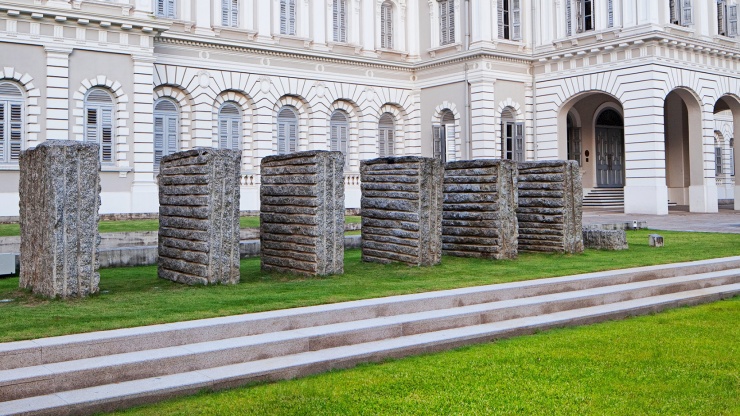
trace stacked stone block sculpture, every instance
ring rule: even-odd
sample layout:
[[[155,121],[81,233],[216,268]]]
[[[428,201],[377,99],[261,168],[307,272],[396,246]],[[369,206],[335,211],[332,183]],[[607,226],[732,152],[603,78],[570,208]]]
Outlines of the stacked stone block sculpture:
[[[99,278],[99,247],[100,239],[98,228],[100,197],[100,176],[99,145],[73,141],[48,140],[35,148],[21,152],[19,164],[20,170],[20,193],[21,259],[20,288],[31,289],[34,294],[52,298],[84,297],[98,292]]]
[[[267,157],[262,160],[261,167],[262,182],[261,189],[260,235],[261,245],[261,262],[263,270],[285,272],[307,275],[343,274],[344,246],[344,156],[341,152],[309,151]]]
[[[519,251],[542,252],[578,253],[583,252],[582,217],[582,183],[578,164],[574,161],[542,161],[540,162],[523,162],[518,165],[519,174],[518,179],[519,196],[517,214],[519,225]]]
[[[583,235],[584,247],[588,248],[604,250],[624,250],[629,249],[625,230],[614,230],[592,229],[583,229]]]
[[[159,256],[158,269],[159,277],[177,282],[191,285],[234,284],[239,282],[239,197],[240,152],[226,149],[199,148],[169,155],[162,158],[158,179],[159,185]]]
[[[446,163],[444,175],[444,197],[442,231],[443,253],[450,255],[464,257],[474,257],[494,259],[511,259],[517,257],[518,249],[517,245],[518,228],[516,212],[518,196],[517,183],[517,163],[507,160],[471,160]]]
[[[437,264],[441,261],[442,247],[442,214],[443,194],[442,190],[443,166],[438,159],[407,156],[409,157],[381,158],[361,162],[361,175],[362,257],[363,261],[384,263],[399,262],[414,266],[429,266]]]

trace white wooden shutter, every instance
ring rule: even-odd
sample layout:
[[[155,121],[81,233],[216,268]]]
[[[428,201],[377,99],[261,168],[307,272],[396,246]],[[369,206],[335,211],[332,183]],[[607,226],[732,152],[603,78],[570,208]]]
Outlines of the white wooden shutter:
[[[440,34],[440,45],[448,44],[448,37],[447,18],[448,18],[447,14],[446,1],[440,1],[438,4],[440,15],[439,14]]]
[[[693,24],[693,17],[692,0],[681,0],[682,5],[681,16],[681,24],[685,26]]]
[[[230,122],[229,148],[233,150],[239,150],[241,143],[241,124],[240,120],[236,119],[231,119]]]
[[[582,33],[584,30],[584,15],[583,11],[584,3],[583,5],[584,0],[576,0],[576,25],[577,23],[576,33]]]
[[[239,25],[239,17],[238,19],[239,13],[238,0],[231,0],[231,26],[234,27],[238,27]]]
[[[454,4],[454,0],[447,0],[448,14],[448,43],[455,43],[455,19]]]
[[[288,9],[287,0],[280,0],[280,34],[288,34]]]
[[[165,120],[163,115],[155,114],[154,117],[154,166],[156,170],[160,167],[161,160],[164,155],[165,129]]]
[[[6,136],[6,125],[10,123],[8,123],[6,117],[6,110],[7,106],[5,102],[0,102],[0,162],[6,162],[6,145],[7,141]]]
[[[393,49],[393,35],[392,6],[389,2],[384,2],[381,7],[381,48],[389,49]]]
[[[175,0],[166,0],[167,3],[166,8],[165,16],[169,18],[174,19],[176,16],[176,4]]]
[[[521,122],[515,124],[514,147],[515,155],[514,159],[519,162],[523,162],[525,160],[524,141],[524,126]]]
[[[230,131],[229,127],[229,120],[225,118],[220,118],[218,124],[219,146],[222,149],[229,149],[229,135]]]
[[[572,1],[574,0],[565,0],[566,30],[566,36],[571,36],[572,34]]]
[[[510,18],[512,34],[511,37],[512,40],[521,40],[521,11],[520,0],[510,0],[511,2]]]
[[[386,113],[381,116],[378,131],[378,145],[379,157],[386,157],[394,155],[394,124],[392,115],[390,113]]]
[[[335,42],[346,42],[346,24],[347,20],[346,15],[346,0],[333,0],[333,38]]]
[[[614,15],[613,0],[607,0],[607,27],[611,28],[614,27]]]
[[[728,6],[727,13],[727,36],[732,37],[737,37],[738,33],[738,20],[737,5]]]
[[[678,9],[676,3],[677,0],[669,0],[670,18],[670,22],[673,24],[680,24],[679,17]]]
[[[718,30],[718,34],[723,36],[727,36],[727,22],[725,13],[726,9],[726,5],[724,0],[722,0],[717,2],[717,16]]]
[[[288,125],[288,140],[289,138],[288,144],[289,152],[294,153],[292,152],[296,152],[297,148],[297,123],[293,122]]]
[[[296,0],[288,0],[288,35],[296,35]]]
[[[94,143],[98,142],[98,123],[99,113],[97,108],[87,108],[86,111],[85,136],[85,141]]]
[[[505,8],[504,10],[505,5],[504,2],[509,0],[498,0],[497,20],[498,22],[498,39],[506,39],[505,28],[505,18],[504,14]]]
[[[101,108],[100,113],[100,131],[101,135],[100,140],[101,152],[102,156],[101,161],[105,163],[110,163],[114,162],[114,155],[113,120],[113,108]]]
[[[278,154],[287,154],[287,137],[286,132],[288,123],[284,122],[278,122],[278,136],[277,140],[278,148]]]
[[[452,161],[454,160],[455,150],[455,128],[454,124],[446,124],[444,129],[445,133],[444,142],[443,141],[444,147],[443,146],[444,151],[443,154],[444,158],[442,160],[443,162]]]
[[[223,26],[230,26],[230,0],[222,0],[222,6],[221,15],[222,19],[221,24]]]

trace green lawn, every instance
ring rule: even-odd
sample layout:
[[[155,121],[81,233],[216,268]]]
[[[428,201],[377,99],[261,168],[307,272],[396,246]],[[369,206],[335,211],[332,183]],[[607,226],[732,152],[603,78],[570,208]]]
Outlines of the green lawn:
[[[705,305],[673,310],[654,315],[581,327],[562,329],[435,354],[360,366],[350,370],[331,372],[297,380],[257,385],[211,394],[207,393],[122,412],[130,415],[517,415],[740,415],[740,298]]]
[[[619,252],[589,250],[581,255],[523,254],[516,261],[493,261],[445,257],[441,265],[430,268],[413,268],[398,264],[386,265],[361,263],[359,250],[347,250],[344,275],[321,278],[303,278],[290,275],[261,272],[259,258],[245,259],[241,264],[241,283],[233,286],[189,287],[158,279],[155,266],[101,270],[100,294],[84,300],[56,301],[42,300],[18,289],[18,278],[0,279],[0,341],[16,340],[134,326],[254,312],[410,293],[573,274],[646,265],[740,255],[740,234],[662,232],[667,246],[659,249],[647,247],[647,235],[653,231],[628,231],[630,250]]]
[[[147,219],[143,220],[100,221],[98,230],[102,233],[119,232],[130,232],[157,231],[159,223],[157,219]],[[11,236],[16,236],[20,235],[20,229],[19,224],[0,224],[0,237]],[[244,216],[240,218],[240,228],[260,228],[259,216]],[[360,223],[360,216],[347,216],[345,219],[346,223]]]

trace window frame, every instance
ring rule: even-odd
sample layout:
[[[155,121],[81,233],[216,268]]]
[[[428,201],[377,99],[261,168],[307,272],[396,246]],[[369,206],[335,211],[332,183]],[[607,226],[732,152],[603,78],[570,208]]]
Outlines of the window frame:
[[[341,43],[347,43],[347,0],[332,0],[332,20],[333,34],[332,38],[334,42]]]
[[[437,0],[439,17],[439,46],[451,45],[456,43],[455,10],[455,0]]]
[[[395,128],[396,120],[392,113],[386,112],[380,116],[378,123],[378,153],[379,157],[393,157],[395,154]]]
[[[219,148],[224,149],[228,149],[240,151],[242,147],[242,138],[243,126],[242,122],[243,116],[242,110],[237,102],[233,101],[226,101],[219,107],[217,121],[218,140]],[[231,113],[225,115],[224,110],[232,106],[235,110],[235,114]]]
[[[0,80],[0,91],[3,85],[7,85],[15,90],[11,93],[0,93],[0,105],[2,105],[2,113],[0,113],[0,164],[17,164],[20,157],[20,153],[24,148],[25,142],[26,100],[22,89],[16,83],[5,80]],[[13,121],[13,106],[17,106],[18,119]],[[13,139],[14,130],[19,136],[17,140]],[[16,146],[15,152],[14,145]]]
[[[499,39],[504,39],[514,41],[522,41],[522,30],[521,26],[522,18],[522,13],[521,0],[498,0],[498,35]]]
[[[227,27],[238,28],[240,23],[239,12],[239,0],[221,0],[221,27]]]
[[[681,26],[688,27],[693,25],[693,7],[692,0],[669,0],[670,23]]]
[[[386,0],[381,5],[380,24],[381,48],[390,50],[394,49],[394,39],[393,35],[394,25],[393,19],[394,15],[393,4],[390,0]]]
[[[171,19],[176,19],[177,15],[177,0],[155,0],[154,12],[157,17]]]
[[[299,132],[299,122],[300,120],[298,110],[294,107],[290,105],[284,105],[279,109],[276,117],[277,149],[277,155],[294,153],[298,150]],[[294,127],[294,132],[291,137],[290,127]],[[291,115],[291,117],[286,117],[287,113]],[[283,130],[284,134],[281,134],[281,127]]]
[[[97,143],[99,146],[99,158],[101,165],[108,166],[115,165],[116,161],[115,156],[115,151],[116,133],[115,129],[116,115],[116,103],[111,92],[104,88],[100,87],[93,87],[86,92],[84,99],[84,117],[83,121],[84,133],[83,137],[85,142],[92,143]],[[110,102],[90,102],[90,96],[99,91],[107,95]],[[93,110],[95,113],[95,122],[91,123],[90,115]],[[109,143],[106,143],[106,129],[109,129]],[[94,132],[95,140],[90,140]],[[106,115],[110,121],[106,122]],[[110,156],[105,156],[107,152]],[[94,127],[94,131],[90,130]]]
[[[297,30],[297,0],[279,0],[279,15],[280,33],[281,35],[296,36]]]
[[[329,121],[329,147],[330,151],[338,151],[343,153],[345,157],[345,168],[349,165],[349,154],[350,128],[349,116],[344,110],[338,109],[333,111]],[[339,120],[339,116],[343,118],[343,120]]]
[[[158,171],[161,161],[163,157],[177,152],[180,148],[180,135],[181,109],[177,101],[170,97],[161,97],[154,101],[153,122],[153,140],[154,150],[153,159],[155,171]],[[157,109],[159,103],[168,102],[174,107],[174,110],[167,110]],[[162,120],[161,144],[158,144],[157,131],[157,126],[158,118]],[[174,142],[169,140],[174,136]],[[174,132],[170,131],[170,128],[174,128]],[[158,151],[161,152],[158,156]]]

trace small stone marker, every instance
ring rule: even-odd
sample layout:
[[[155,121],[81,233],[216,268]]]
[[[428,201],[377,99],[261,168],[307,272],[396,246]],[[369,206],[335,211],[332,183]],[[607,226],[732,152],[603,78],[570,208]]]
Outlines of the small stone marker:
[[[84,297],[98,292],[99,278],[99,261],[98,256],[100,239],[98,228],[100,197],[100,171],[99,148],[97,144],[72,141],[48,140],[35,148],[21,152],[19,164],[20,170],[20,213],[21,245],[20,250],[21,266],[19,284],[21,288],[31,289],[33,293],[51,298]]]
[[[518,242],[520,251],[573,253],[583,252],[582,213],[582,197],[583,193],[580,170],[576,161],[542,161],[540,162],[523,162],[518,164],[519,175],[518,180],[519,196],[517,214],[519,225],[519,233]]]
[[[362,257],[363,261],[384,263],[399,262],[414,266],[431,266],[441,262],[442,246],[442,214],[443,194],[442,190],[443,170],[441,162],[437,159],[412,156],[373,159],[361,162],[361,175]]]
[[[172,154],[162,158],[158,179],[159,185],[159,250],[158,273],[160,278],[191,285],[224,284],[234,284],[239,282],[239,191],[240,151],[225,149],[198,148]]]
[[[471,160],[446,163],[444,177],[444,197],[442,231],[443,250],[444,254],[463,257],[476,257],[494,259],[511,259],[517,257],[517,247],[518,225],[516,213],[517,203],[517,164],[509,160]]]
[[[647,237],[649,237],[649,246],[652,247],[663,247],[664,245],[664,241],[662,236],[657,234],[651,234]]]
[[[583,231],[583,240],[585,248],[608,250],[625,250],[629,248],[626,237],[626,232],[623,230],[588,229]]]
[[[309,151],[265,157],[261,163],[261,209],[260,216],[261,264],[263,270],[297,273],[307,275],[343,274],[345,213],[344,206],[344,156],[341,152]]]

